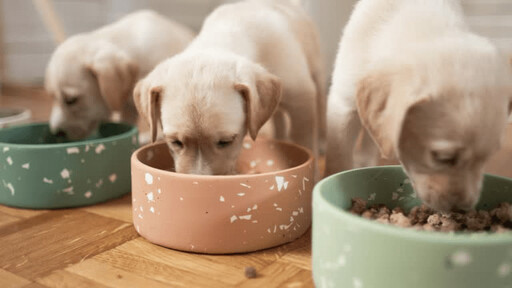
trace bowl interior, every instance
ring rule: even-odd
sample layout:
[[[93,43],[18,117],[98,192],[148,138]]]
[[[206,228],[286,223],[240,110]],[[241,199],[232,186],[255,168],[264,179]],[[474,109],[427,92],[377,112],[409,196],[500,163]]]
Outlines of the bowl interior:
[[[23,109],[13,108],[0,108],[0,118],[5,118],[15,116],[20,114],[24,112],[24,110]]]
[[[283,170],[295,167],[305,163],[310,158],[310,154],[303,148],[293,144],[284,142],[267,140],[261,140],[257,146],[252,141],[246,140],[244,144],[237,163],[237,174],[258,174]],[[147,149],[143,149],[137,154],[138,160],[144,164],[160,170],[174,171],[174,163],[168,147],[164,141],[156,145],[147,147]]]
[[[416,196],[409,180],[400,166],[388,166],[386,167],[378,167],[366,168],[348,171],[332,176],[319,183],[319,195],[327,202],[337,209],[341,213],[347,214],[351,206],[351,199],[357,197],[367,200],[369,205],[376,204],[384,204],[391,208],[400,207],[407,211],[411,208],[422,203]],[[502,202],[512,202],[512,179],[489,175],[484,176],[483,188],[480,200],[476,208],[486,210],[492,209]],[[376,225],[383,225],[379,223],[373,223]]]
[[[75,142],[64,137],[60,137],[55,135],[50,132],[50,129],[47,123],[41,123],[37,124],[23,125],[0,130],[0,142],[14,144],[30,145],[39,144],[48,144],[71,143]],[[96,140],[123,134],[133,129],[132,125],[120,123],[103,123],[94,134],[87,138],[79,141],[87,141]]]

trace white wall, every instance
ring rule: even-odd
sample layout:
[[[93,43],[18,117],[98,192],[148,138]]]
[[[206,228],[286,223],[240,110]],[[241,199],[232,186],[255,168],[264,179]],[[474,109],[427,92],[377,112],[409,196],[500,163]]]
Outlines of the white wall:
[[[0,18],[4,41],[3,46],[5,65],[6,81],[28,84],[41,84],[44,74],[44,70],[49,57],[54,48],[54,44],[50,34],[46,30],[31,0],[0,0]],[[178,21],[198,30],[205,16],[218,5],[224,2],[232,2],[236,0],[78,0],[54,0],[56,10],[62,20],[67,34],[73,34],[93,29],[106,23],[110,22],[131,11],[143,8],[151,8]],[[470,23],[476,31],[494,39],[498,45],[512,54],[512,0],[462,0]],[[353,6],[358,0],[302,0],[306,8],[311,14],[318,25],[326,60],[326,68],[331,72],[342,28],[348,19]]]

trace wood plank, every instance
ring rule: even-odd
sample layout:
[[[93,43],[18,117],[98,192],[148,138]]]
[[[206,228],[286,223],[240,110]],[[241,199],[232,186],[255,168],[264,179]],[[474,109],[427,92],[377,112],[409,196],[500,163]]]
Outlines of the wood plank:
[[[90,259],[65,269],[68,271],[77,274],[106,286],[123,288],[128,287],[145,287],[160,288],[169,287],[168,285],[158,281],[142,277],[132,272],[125,271],[111,266],[94,259]]]
[[[0,228],[7,225],[15,222],[20,220],[20,218],[16,217],[0,212]]]
[[[132,226],[128,223],[76,210],[59,210],[20,222],[18,226],[22,225],[23,229],[8,229],[11,233],[5,234],[6,227],[0,231],[0,267],[30,280],[45,276],[55,270],[61,269],[119,245],[138,236]],[[31,225],[25,225],[28,221]]]
[[[257,278],[247,279],[237,285],[236,287],[245,288],[256,287],[254,288],[265,287],[285,287],[291,284],[300,287],[313,287],[312,280],[311,271],[302,269],[294,265],[282,265],[284,264],[277,261],[272,264],[259,271],[257,269],[258,276]]]
[[[126,252],[116,248],[105,252],[92,258],[111,267],[125,271],[144,278],[153,279],[174,287],[178,286],[187,287],[225,287],[226,283],[218,280],[219,277],[210,277],[211,275],[202,274],[200,270],[192,272],[184,270],[164,262],[153,261],[139,255]],[[176,264],[181,264],[180,259],[175,259]],[[199,263],[201,256],[195,255]],[[149,251],[145,253],[151,253]]]
[[[132,223],[131,194],[124,196],[121,198],[109,201],[98,205],[90,206],[82,208],[82,210],[99,215],[106,217],[115,219],[126,222]]]
[[[298,249],[286,254],[281,258],[278,261],[282,263],[283,265],[287,265],[292,264],[302,269],[307,270],[312,270],[311,255],[311,245],[308,245],[308,246]]]
[[[15,208],[3,205],[0,204],[0,212],[14,217],[21,218],[28,218],[36,216],[47,212],[47,210],[37,210],[25,209]]]
[[[257,269],[261,269],[271,263],[273,259],[270,261],[261,255],[251,254],[223,255],[202,255],[191,253],[182,252],[154,245],[142,238],[137,238],[101,255],[97,255],[106,261],[110,254],[117,255],[111,258],[119,257],[118,251],[129,253],[141,258],[155,262],[159,265],[167,265],[176,269],[186,271],[194,275],[200,275],[216,281],[231,285],[238,283],[244,279],[244,270],[246,266],[252,266]]]
[[[76,274],[70,272],[65,270],[58,270],[45,277],[37,279],[36,282],[51,288],[84,288],[95,287],[99,288],[108,287],[99,283],[95,281]]]
[[[9,288],[15,288],[22,287],[26,285],[31,283],[30,281],[14,274],[2,269],[0,269],[0,287]]]
[[[48,287],[38,283],[34,282],[31,283],[26,285],[21,288],[48,288]]]

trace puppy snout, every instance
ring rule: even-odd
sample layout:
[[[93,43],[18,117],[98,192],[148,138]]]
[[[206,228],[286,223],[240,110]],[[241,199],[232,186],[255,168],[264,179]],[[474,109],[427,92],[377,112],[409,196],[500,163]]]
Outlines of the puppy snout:
[[[60,129],[56,130],[53,134],[57,137],[66,137],[67,135],[65,131]]]
[[[442,211],[447,212],[455,210],[470,210],[474,208],[478,201],[480,196],[481,181],[478,178],[471,181],[465,181],[464,179],[460,179],[445,177],[429,177],[415,183],[416,189],[421,200],[428,206],[438,211]]]

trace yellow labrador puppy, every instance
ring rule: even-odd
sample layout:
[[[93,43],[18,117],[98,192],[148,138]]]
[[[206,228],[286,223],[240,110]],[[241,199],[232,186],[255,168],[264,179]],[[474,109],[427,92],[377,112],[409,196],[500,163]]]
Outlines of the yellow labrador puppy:
[[[192,40],[195,35],[189,29],[162,16],[152,11],[140,11],[128,15],[113,23],[91,32],[79,34],[71,37],[59,46],[53,54],[47,67],[45,83],[47,92],[53,96],[54,102],[50,122],[52,133],[62,132],[72,139],[79,139],[88,136],[97,126],[100,121],[109,119],[112,112],[119,111],[123,121],[135,123],[137,114],[131,97],[133,88],[140,77],[145,76],[157,64],[164,59],[182,51]]]
[[[490,41],[472,33],[465,23],[459,0],[362,0],[357,4],[341,40],[328,103],[328,144],[326,169],[328,174],[353,168],[353,154],[355,141],[362,126],[366,129],[366,140],[362,144],[366,165],[375,165],[379,154],[387,158],[398,157],[409,176],[418,195],[425,203],[438,210],[471,209],[479,200],[484,164],[491,154],[499,148],[507,117],[511,110],[512,80],[508,62]]]
[[[317,151],[317,134],[323,98],[323,75],[317,34],[314,26],[301,7],[289,1],[247,1],[220,6],[205,20],[201,32],[185,51],[161,63],[146,77],[138,83],[134,90],[134,97],[139,113],[147,119],[155,136],[160,125],[175,162],[176,172],[195,174],[235,174],[235,166],[244,136],[248,133],[254,140],[260,129],[271,117],[277,108],[289,115],[291,126],[287,135],[283,112],[274,118],[277,138],[286,138]]]

